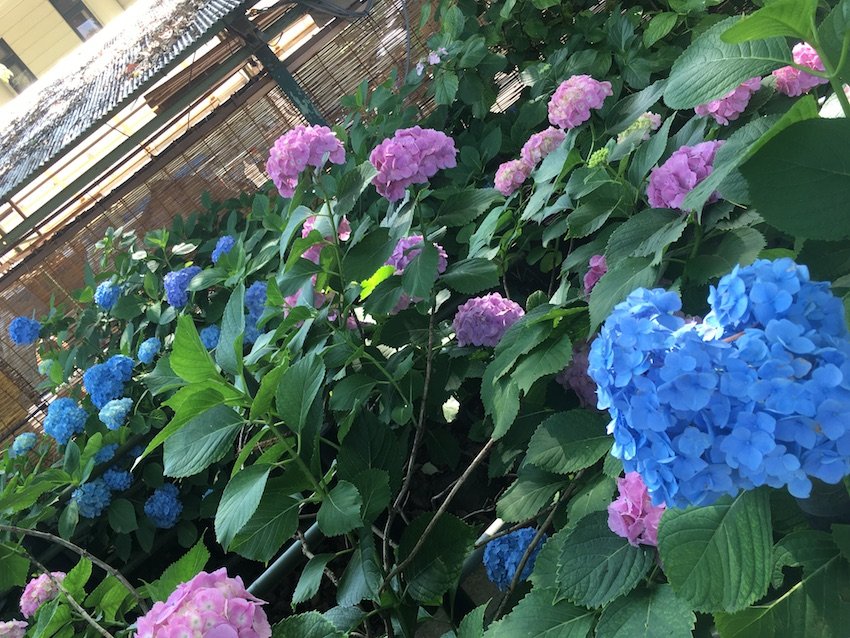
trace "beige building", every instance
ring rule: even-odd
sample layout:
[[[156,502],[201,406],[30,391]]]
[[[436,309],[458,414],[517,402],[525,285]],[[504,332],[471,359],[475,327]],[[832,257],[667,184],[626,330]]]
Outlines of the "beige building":
[[[131,4],[133,0],[0,0],[0,105],[7,102],[50,69],[53,65],[82,41],[87,39]]]

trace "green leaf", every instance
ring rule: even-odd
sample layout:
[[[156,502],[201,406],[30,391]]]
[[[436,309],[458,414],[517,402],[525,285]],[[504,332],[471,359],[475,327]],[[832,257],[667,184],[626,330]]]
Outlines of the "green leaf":
[[[789,534],[776,547],[777,560],[783,565],[803,568],[802,578],[796,579],[781,596],[765,604],[749,607],[735,614],[715,613],[716,626],[724,638],[803,638],[845,638],[850,619],[850,568],[835,546],[829,543],[829,537],[821,532],[806,530]]]
[[[158,432],[145,449],[143,457],[148,455],[178,431],[190,423],[209,424],[211,420],[220,416],[219,411],[207,415],[210,410],[223,408],[223,397],[218,390],[197,384],[193,384],[183,388],[173,395],[166,404],[175,411],[174,416],[164,428]]]
[[[360,298],[366,300],[380,283],[386,280],[395,274],[395,267],[391,265],[386,265],[378,268],[372,276],[362,281],[360,285],[361,287]]]
[[[446,69],[440,69],[436,75],[434,80],[435,94],[435,103],[438,105],[448,105],[453,102],[457,93],[459,86],[459,80],[457,75],[453,72]]]
[[[643,34],[643,40],[644,46],[648,48],[669,34],[675,26],[678,19],[678,14],[671,12],[662,12],[652,17]]]
[[[696,617],[688,605],[678,598],[669,585],[659,585],[648,589],[640,589],[625,597],[616,599],[604,609],[597,625],[595,634],[596,638],[654,638],[661,635],[667,638],[690,638],[696,622]]]
[[[191,383],[201,382],[208,379],[219,378],[219,373],[208,352],[202,343],[191,317],[183,314],[178,320],[170,361],[171,369],[184,380]]]
[[[321,358],[314,354],[310,354],[290,367],[284,372],[276,391],[276,403],[278,411],[285,424],[295,432],[300,432],[304,427],[313,402],[324,384],[325,366]]]
[[[391,254],[395,244],[389,237],[389,229],[381,227],[374,230],[365,235],[359,242],[350,248],[343,259],[344,274],[351,280],[360,281],[369,278],[377,270],[382,267]]]
[[[527,462],[549,472],[560,474],[567,474],[592,466],[611,449],[612,439],[606,432],[605,428],[608,419],[599,414],[585,410],[572,410],[554,414],[540,424],[529,442],[527,456]]]
[[[463,561],[472,548],[476,536],[475,529],[450,514],[444,514],[437,522],[420,549],[402,573],[407,586],[407,592],[414,600],[424,603],[433,603],[440,600],[442,595],[457,584],[461,572]],[[427,526],[433,517],[433,513],[425,513],[413,520],[405,529],[400,540],[397,552],[399,562],[406,560],[414,546],[420,541]]]
[[[457,638],[483,638],[484,634],[484,619],[488,604],[484,603],[470,612],[464,617],[459,626],[457,632]]]
[[[562,545],[557,574],[558,596],[587,607],[600,607],[632,590],[645,575],[654,562],[654,551],[646,547],[633,547],[626,539],[616,535],[608,528],[607,512],[596,512],[581,519]]]
[[[626,258],[615,268],[605,273],[593,289],[589,298],[590,326],[591,333],[606,319],[615,305],[625,300],[628,295],[636,289],[642,287],[651,288],[655,283],[657,275],[656,268],[652,266],[652,258]]]
[[[150,391],[152,395],[156,396],[185,385],[185,381],[171,369],[170,362],[170,355],[164,355],[157,360],[154,370],[149,373],[142,375],[141,380]]]
[[[568,364],[572,356],[572,343],[564,331],[559,331],[548,340],[520,359],[511,375],[511,379],[523,394],[527,394],[534,383],[542,377],[562,371]]]
[[[0,543],[0,564],[4,565],[0,573],[0,592],[4,592],[14,587],[21,587],[26,585],[30,561],[22,555],[22,549],[15,545]]]
[[[324,498],[317,514],[317,522],[322,532],[329,536],[337,536],[353,530],[362,524],[361,511],[363,504],[363,500],[355,485],[347,481],[341,480]]]
[[[235,536],[246,524],[256,511],[262,498],[271,469],[271,465],[260,464],[241,469],[228,483],[225,488],[215,516],[215,530],[217,539],[226,551]]]
[[[554,589],[541,589],[533,588],[507,616],[490,626],[483,636],[487,638],[587,638],[595,620],[595,612],[578,607],[564,600],[557,600]]]
[[[673,65],[663,98],[667,106],[674,109],[689,109],[719,98],[749,78],[764,75],[789,63],[792,57],[783,37],[736,44],[730,44],[723,41],[720,36],[740,20],[736,17],[731,17],[715,25],[696,38]]]
[[[481,392],[486,412],[492,416],[494,427],[492,438],[499,439],[506,434],[518,415],[520,406],[519,399],[519,387],[514,381],[507,377],[499,379],[492,383],[488,383],[487,375],[485,374]]]
[[[850,25],[850,0],[839,0],[817,28],[820,42],[821,55],[831,61],[840,79],[845,83],[850,79],[850,56],[842,55],[845,45],[845,37]],[[841,68],[837,68],[839,63],[843,59],[844,61]]]
[[[72,538],[79,520],[79,510],[76,501],[72,500],[66,505],[60,517],[58,523],[58,531],[61,538],[68,539]]]
[[[438,210],[435,223],[449,227],[462,226],[472,222],[491,207],[497,201],[503,196],[494,189],[490,188],[473,189],[468,188],[457,191],[450,191]]]
[[[734,499],[726,498],[712,505],[664,511],[659,527],[659,551],[668,580],[678,595],[694,609],[704,611],[736,611],[744,608],[766,593],[771,574],[771,521],[768,494],[766,490],[743,491]]]
[[[582,519],[593,512],[604,511],[613,499],[613,495],[616,489],[616,483],[614,479],[603,475],[585,486],[580,490],[569,500],[567,508],[567,515],[568,527],[573,527]]]
[[[614,230],[609,238],[605,253],[608,263],[618,263],[627,257],[653,257],[653,263],[659,263],[666,248],[681,237],[687,225],[687,217],[680,212],[668,209],[648,209],[633,216]]]
[[[439,254],[433,243],[425,241],[419,251],[403,271],[402,278],[402,288],[410,295],[415,298],[424,298],[429,295],[437,278]]]
[[[364,528],[359,531],[356,544],[348,564],[340,579],[337,595],[338,604],[344,606],[351,606],[359,604],[362,600],[366,599],[375,601],[379,600],[378,591],[382,581],[382,573],[378,563],[378,558],[372,533]]]
[[[277,366],[263,376],[259,387],[250,408],[250,419],[256,420],[263,416],[271,409],[273,401],[282,377],[288,367],[288,363],[284,363]]]
[[[620,134],[661,99],[667,80],[658,80],[639,92],[626,96],[615,104],[607,114],[606,119],[606,133],[613,135]]]
[[[333,387],[330,398],[329,404],[331,409],[337,411],[347,411],[352,409],[358,400],[362,402],[367,400],[372,390],[378,382],[375,379],[367,375],[359,373],[348,375]]]
[[[145,587],[147,594],[154,602],[166,600],[179,583],[188,581],[204,569],[211,555],[201,540],[178,560],[167,568],[160,578]]]
[[[218,345],[215,350],[216,361],[223,370],[235,376],[240,374],[242,369],[242,348],[243,341],[242,336],[245,330],[244,298],[245,294],[244,283],[240,282],[231,294],[225,308],[221,323],[221,331]]]
[[[843,151],[850,142],[850,123],[844,118],[834,119],[812,119],[793,124],[779,133],[763,146],[741,169],[747,181],[754,206],[768,223],[796,237],[835,240],[850,237],[850,217],[846,214],[844,203],[850,195],[850,159]]]
[[[92,563],[89,559],[82,557],[78,562],[67,574],[65,578],[62,582],[63,586],[74,599],[78,600],[84,598],[85,586],[91,577],[92,571]]]
[[[189,422],[164,442],[164,475],[178,478],[191,476],[201,471],[222,458],[231,448],[234,440],[244,422],[241,416],[230,407],[219,405],[208,410]]]
[[[138,527],[135,509],[132,503],[125,499],[116,499],[111,504],[108,510],[108,518],[110,526],[116,532],[120,534],[126,534],[135,531]]]
[[[290,496],[293,490],[288,480],[284,477],[270,479],[255,511],[249,520],[236,535],[229,549],[248,559],[264,562],[268,562],[279,550],[284,543],[295,534],[298,525],[299,501]]]
[[[327,565],[336,555],[332,553],[314,555],[305,566],[297,583],[292,596],[292,605],[293,609],[299,604],[305,602],[314,596],[318,591],[324,574],[324,570]]]
[[[721,38],[724,42],[733,44],[779,36],[792,37],[806,41],[810,41],[812,35],[811,31],[817,7],[817,0],[773,0],[760,9],[742,19],[722,34]]]
[[[345,634],[337,630],[331,622],[319,613],[314,611],[310,611],[301,614],[289,616],[273,627],[272,638],[345,638]]]
[[[118,579],[108,574],[89,595],[85,600],[85,606],[96,609],[104,615],[105,619],[111,622],[116,620],[116,616],[119,610],[130,593]]]
[[[441,280],[452,289],[463,294],[475,294],[499,285],[499,272],[497,264],[488,259],[474,258],[456,262],[441,276]]]
[[[389,484],[389,475],[387,471],[374,468],[368,468],[351,479],[363,500],[361,515],[364,523],[368,524],[373,522],[377,517],[389,504],[391,496]]]
[[[497,516],[508,522],[516,522],[525,520],[535,515],[543,508],[551,503],[554,495],[567,484],[564,477],[544,471],[533,466],[527,465],[521,468],[516,480],[501,497],[497,503]]]
[[[572,531],[568,529],[561,529],[543,543],[542,547],[535,560],[533,570],[529,578],[535,589],[551,589],[554,593],[556,586],[556,578],[558,562],[562,546]]]

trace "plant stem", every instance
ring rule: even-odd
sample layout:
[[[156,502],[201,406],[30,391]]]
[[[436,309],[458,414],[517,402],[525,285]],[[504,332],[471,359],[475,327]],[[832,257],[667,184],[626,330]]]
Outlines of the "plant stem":
[[[311,470],[303,460],[298,452],[287,439],[283,433],[279,429],[278,424],[268,424],[280,441],[287,449],[294,461],[309,479],[317,495],[323,499],[327,496],[326,492]]]
[[[0,524],[0,531],[6,531],[36,537],[64,547],[89,560],[110,575],[114,577],[128,590],[135,600],[140,609],[145,613],[150,610],[139,593],[122,574],[108,564],[94,556],[86,550],[78,546],[71,542],[49,533],[39,531],[10,525]]]

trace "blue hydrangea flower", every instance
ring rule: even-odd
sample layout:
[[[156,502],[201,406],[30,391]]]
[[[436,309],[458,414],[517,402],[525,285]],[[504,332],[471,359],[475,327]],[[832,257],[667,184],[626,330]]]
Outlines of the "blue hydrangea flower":
[[[72,494],[72,499],[77,503],[80,515],[91,519],[96,518],[102,514],[111,503],[111,493],[107,483],[101,478],[80,485]]]
[[[502,591],[506,591],[513,579],[522,557],[533,540],[537,532],[535,528],[525,527],[488,542],[484,550],[483,560],[488,578]],[[544,535],[530,555],[521,573],[521,580],[528,579],[533,569],[534,563],[547,537]]]
[[[123,355],[115,355],[103,363],[94,365],[83,374],[83,384],[90,396],[94,405],[98,408],[102,408],[110,401],[123,396],[125,383],[131,379],[134,361]]]
[[[711,309],[703,324],[687,323],[678,314],[678,299],[663,301],[666,292],[638,290],[614,308],[591,348],[588,372],[598,386],[598,406],[610,412],[609,432],[614,435],[613,455],[623,460],[625,471],[639,471],[655,503],[676,507],[709,504],[724,494],[732,495],[764,485],[787,488],[795,498],[809,497],[812,477],[834,484],[850,473],[850,347],[842,302],[832,295],[826,282],[810,282],[807,269],[786,258],[736,268],[721,280],[709,297]]]
[[[207,350],[211,350],[217,347],[220,336],[220,329],[218,325],[210,325],[200,330],[200,338],[202,343]]]
[[[235,237],[228,235],[226,235],[219,238],[213,251],[211,257],[213,264],[217,263],[221,255],[229,253],[235,244]]]
[[[133,477],[131,473],[113,466],[106,471],[102,476],[102,478],[110,490],[114,492],[127,490],[132,484]]]
[[[155,490],[153,495],[148,498],[144,506],[144,512],[153,522],[156,527],[166,529],[173,527],[177,522],[183,509],[182,504],[178,497],[179,493],[177,486],[166,483]]]
[[[245,297],[245,305],[249,314],[259,317],[263,314],[267,298],[267,283],[262,281],[256,281],[246,290]]]
[[[10,450],[10,456],[13,458],[27,454],[30,451],[34,448],[37,442],[37,435],[30,432],[19,434],[15,439]]]
[[[99,307],[105,310],[109,310],[114,306],[121,294],[121,287],[117,284],[110,281],[104,281],[98,285],[94,294],[94,301]]]
[[[89,414],[70,398],[63,397],[55,400],[48,406],[47,414],[43,424],[44,432],[54,438],[59,445],[65,445],[73,435],[83,431]]]
[[[188,293],[187,288],[189,283],[197,274],[201,272],[201,268],[197,266],[190,266],[179,270],[167,273],[164,277],[163,281],[167,300],[170,305],[176,308],[180,308],[186,305],[188,301]]]
[[[151,337],[140,344],[137,354],[139,361],[145,364],[150,364],[161,349],[161,340],[155,337]]]
[[[35,342],[39,336],[41,325],[38,321],[27,317],[17,317],[10,322],[8,329],[10,337],[15,345],[29,345]]]
[[[120,399],[114,399],[110,401],[100,410],[99,415],[100,420],[111,430],[116,430],[124,424],[134,402],[131,398],[122,398]]]
[[[112,460],[114,457],[119,445],[115,443],[105,445],[99,449],[94,458],[96,464],[101,464]]]

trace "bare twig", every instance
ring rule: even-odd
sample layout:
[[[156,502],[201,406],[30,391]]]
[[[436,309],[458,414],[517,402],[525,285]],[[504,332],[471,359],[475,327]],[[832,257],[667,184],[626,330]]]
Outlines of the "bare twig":
[[[10,525],[0,524],[0,531],[7,531],[39,538],[61,546],[66,548],[89,560],[120,582],[130,593],[143,613],[147,613],[149,609],[141,596],[138,592],[120,572],[103,561],[94,556],[86,550],[78,546],[71,542],[49,533],[39,531]]]
[[[315,557],[315,554],[308,548],[306,539],[303,533],[299,530],[296,535],[296,536],[301,543],[302,552],[307,559],[310,560]],[[339,581],[338,579],[329,567],[325,566],[323,570],[324,575],[330,580],[335,587],[339,587]]]
[[[406,568],[421,549],[438,521],[446,511],[449,505],[457,493],[476,468],[487,455],[495,444],[495,440],[491,438],[484,446],[476,456],[455,484],[451,491],[433,516],[406,558],[392,569],[385,578],[379,591],[383,591],[392,579]]]

